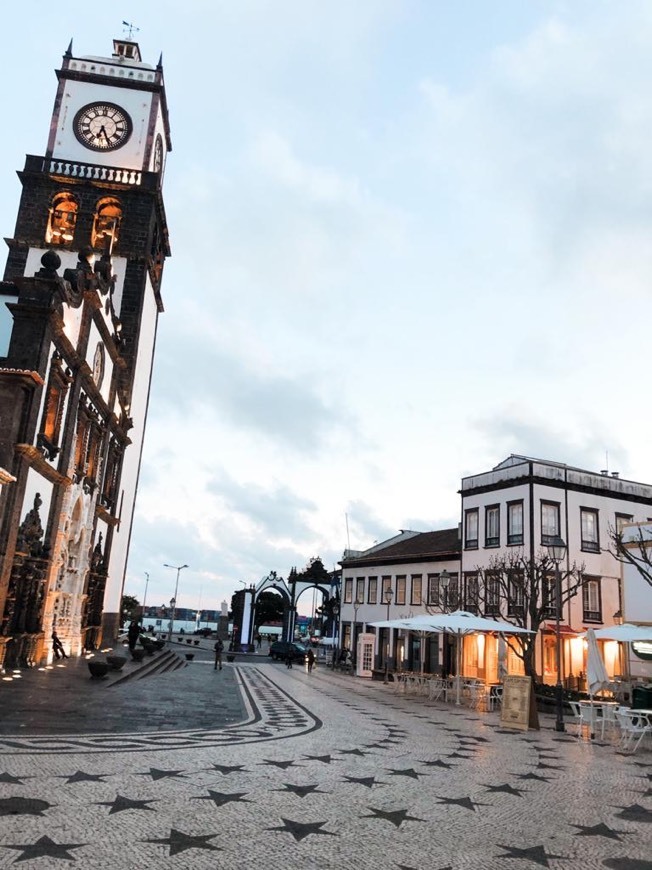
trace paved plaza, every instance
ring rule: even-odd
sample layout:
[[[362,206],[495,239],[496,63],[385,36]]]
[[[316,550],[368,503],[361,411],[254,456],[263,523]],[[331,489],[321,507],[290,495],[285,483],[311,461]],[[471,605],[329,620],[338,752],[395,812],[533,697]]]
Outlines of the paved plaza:
[[[429,868],[613,868],[617,870],[652,868],[652,752],[644,746],[633,756],[619,753],[617,745],[555,734],[550,717],[543,716],[541,732],[518,733],[501,729],[498,713],[483,713],[400,694],[382,683],[363,681],[319,667],[310,676],[298,665],[290,670],[261,656],[214,671],[208,648],[184,669],[109,686],[93,681],[76,665],[45,675],[28,675],[23,684],[0,684],[3,712],[0,719],[0,867],[48,868],[75,864],[84,868],[238,868],[310,870],[314,868]],[[41,681],[40,697],[50,696],[29,728],[16,728],[10,709],[27,703]]]

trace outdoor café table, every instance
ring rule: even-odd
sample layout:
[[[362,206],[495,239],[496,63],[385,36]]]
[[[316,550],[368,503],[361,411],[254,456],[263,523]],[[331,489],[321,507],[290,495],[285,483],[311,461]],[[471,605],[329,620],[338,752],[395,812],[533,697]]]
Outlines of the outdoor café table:
[[[626,709],[620,708],[617,714],[621,725],[622,732],[621,745],[623,749],[628,749],[635,738],[639,737],[633,751],[635,752],[645,735],[652,735],[652,709]]]
[[[605,725],[607,721],[613,721],[613,717],[610,715],[609,711],[605,712],[605,708],[609,708],[614,711],[619,707],[619,702],[602,699],[595,699],[591,700],[580,700],[579,704],[581,716],[580,729],[582,724],[586,724],[589,728],[592,738],[599,726],[602,740],[604,737]]]

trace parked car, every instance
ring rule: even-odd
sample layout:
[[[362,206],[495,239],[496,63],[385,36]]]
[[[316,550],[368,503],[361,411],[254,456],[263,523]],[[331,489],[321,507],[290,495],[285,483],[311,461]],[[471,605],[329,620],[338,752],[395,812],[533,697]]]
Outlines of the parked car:
[[[269,651],[269,656],[274,660],[286,660],[289,652],[291,651],[292,659],[303,661],[308,649],[302,643],[283,641],[276,641],[271,644]]]
[[[204,627],[194,631],[195,636],[196,635],[200,635],[204,637],[210,637],[212,634],[212,629],[208,627]]]

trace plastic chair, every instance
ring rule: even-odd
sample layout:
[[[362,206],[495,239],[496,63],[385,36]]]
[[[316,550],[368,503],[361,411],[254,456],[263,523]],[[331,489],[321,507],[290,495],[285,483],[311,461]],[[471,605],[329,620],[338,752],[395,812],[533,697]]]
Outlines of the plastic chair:
[[[632,709],[624,708],[620,708],[615,712],[621,729],[621,749],[628,750],[631,746],[632,742],[636,739],[636,743],[632,751],[635,752],[646,734],[652,734],[652,724],[648,716]]]
[[[577,736],[581,738],[582,732],[583,718],[579,702],[573,701],[569,701],[568,703],[571,709],[571,716],[569,720],[567,716],[567,720],[568,724],[576,724],[578,727]]]

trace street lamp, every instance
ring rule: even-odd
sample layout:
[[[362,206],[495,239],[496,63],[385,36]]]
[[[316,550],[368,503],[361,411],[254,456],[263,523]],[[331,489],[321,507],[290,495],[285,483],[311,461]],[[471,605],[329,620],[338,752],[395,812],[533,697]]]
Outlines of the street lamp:
[[[557,534],[547,546],[550,557],[555,562],[555,621],[556,643],[556,668],[557,672],[556,689],[556,715],[555,730],[560,733],[565,731],[563,712],[562,660],[561,633],[561,574],[559,566],[567,551],[567,547],[563,539]]]
[[[145,611],[147,592],[149,580],[149,573],[144,571],[145,577],[145,589],[143,599],[142,612],[141,625],[144,620],[145,616]]]
[[[384,683],[388,684],[389,653],[390,645],[390,632],[391,630],[388,625],[386,628],[387,636],[385,654],[385,668]],[[393,595],[393,590],[389,586],[385,588],[383,595],[384,602],[387,607],[387,621],[389,621],[389,616],[390,606]]]
[[[354,614],[354,620],[352,628],[352,661],[355,668],[357,654],[357,613],[361,603],[363,603],[358,597],[356,589],[356,595],[353,602]]]
[[[337,654],[336,649],[336,638],[339,637],[338,624],[338,620],[340,609],[339,600],[335,598],[331,607],[332,619],[332,669],[335,670],[335,666]]]
[[[170,602],[171,612],[171,616],[168,639],[168,642],[171,643],[172,639],[173,626],[178,592],[180,570],[190,567],[186,564],[179,566],[175,566],[165,563],[164,562],[164,567],[170,568],[177,571],[175,589],[174,595]]]
[[[443,596],[444,602],[442,606],[443,612],[447,612],[448,608],[448,590],[450,583],[451,578],[449,573],[445,568],[441,573],[439,579],[439,583],[440,587],[443,591]]]
[[[448,590],[450,585],[451,577],[445,568],[440,574],[439,579],[439,585],[444,595],[440,599],[440,606],[443,613],[448,613]],[[451,670],[451,663],[450,646],[446,638],[445,632],[443,636],[444,642],[444,647],[442,651],[442,666],[443,676],[449,677]]]

